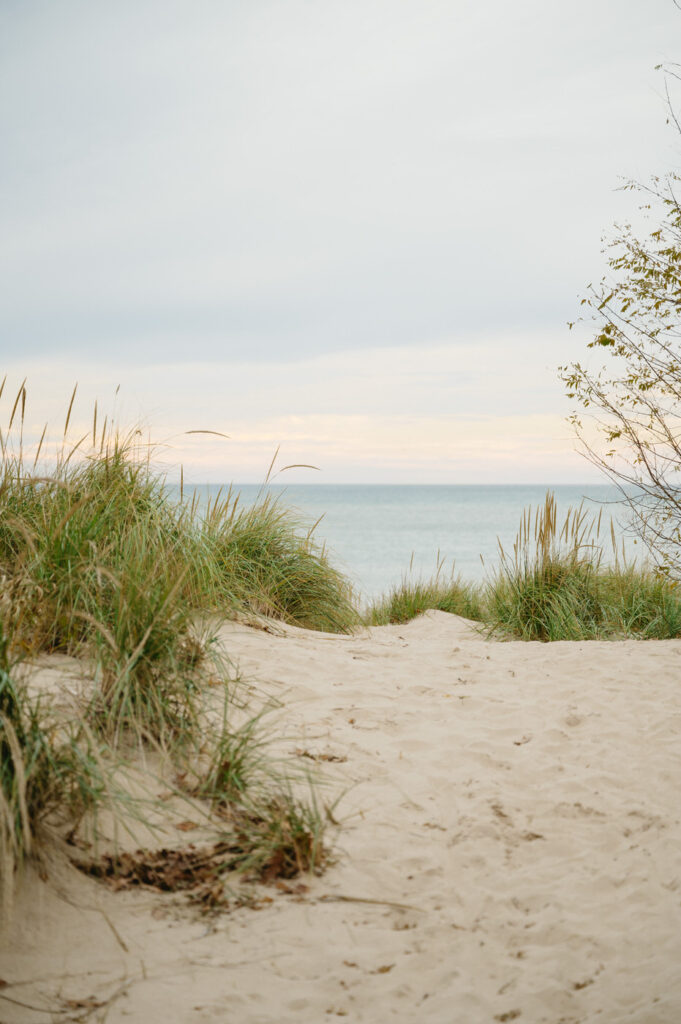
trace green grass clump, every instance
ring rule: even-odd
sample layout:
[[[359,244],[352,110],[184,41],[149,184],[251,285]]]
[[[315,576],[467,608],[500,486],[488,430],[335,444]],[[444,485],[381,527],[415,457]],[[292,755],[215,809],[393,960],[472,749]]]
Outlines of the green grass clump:
[[[260,715],[249,720],[238,730],[230,730],[225,719],[219,732],[212,737],[209,756],[203,770],[196,773],[197,781],[190,789],[190,794],[208,802],[216,815],[224,821],[231,852],[223,869],[240,872],[248,877],[268,881],[275,877],[292,878],[299,874],[321,871],[330,856],[324,841],[326,822],[307,773],[292,772],[286,764],[282,770],[266,752],[268,738],[260,732]],[[302,782],[307,783],[305,799],[295,793],[294,783],[299,790]]]
[[[226,718],[214,740],[207,765],[193,791],[195,795],[209,801],[215,811],[227,821],[236,839],[236,853],[229,870],[239,870],[250,876],[265,880],[275,877],[291,878],[306,872],[319,872],[330,856],[324,842],[326,823],[307,772],[301,779],[286,766],[282,773],[274,760],[266,756],[267,738],[261,731],[262,714],[248,720],[238,730],[229,730]],[[303,799],[294,792],[293,783],[307,782],[309,798]]]
[[[570,509],[562,528],[558,531],[557,512],[554,496],[548,493],[544,506],[533,515],[530,509],[524,512],[511,555],[500,546],[500,564],[493,576],[487,595],[487,625],[525,640],[590,639],[598,636],[603,620],[603,608],[599,599],[598,574],[601,552],[591,541],[591,523],[580,509],[574,512]]]
[[[276,794],[237,811],[233,818],[237,839],[242,851],[232,864],[232,869],[240,871],[249,877],[264,881],[280,878],[290,879],[305,873],[320,873],[328,862],[329,854],[323,840],[326,824],[312,792],[310,800],[298,799],[291,790],[281,789]]]
[[[406,622],[429,609],[438,609],[479,621],[491,636],[540,641],[607,639],[629,636],[644,639],[681,637],[681,591],[672,581],[649,566],[631,565],[617,548],[611,523],[610,531],[611,559],[607,564],[601,536],[602,516],[589,516],[582,507],[569,510],[559,524],[554,495],[548,492],[543,507],[525,510],[511,551],[500,548],[499,563],[485,583],[476,587],[459,579],[442,581],[440,567],[431,581],[411,582],[407,577],[384,598],[373,603],[363,617],[367,626]]]
[[[665,576],[646,567],[625,566],[612,569],[603,568],[600,573],[599,588],[604,611],[604,618],[614,635],[636,636],[645,639],[667,639],[681,637],[681,593],[676,585]]]
[[[132,438],[113,438],[80,462],[72,458],[74,448],[60,453],[51,477],[35,477],[26,472],[21,452],[14,454],[5,445],[0,484],[0,570],[5,580],[5,601],[11,617],[10,641],[14,649],[27,653],[56,651],[92,659],[98,683],[95,705],[102,713],[97,720],[113,732],[132,726],[158,740],[192,717],[192,612],[183,590],[190,568],[177,523],[148,462],[141,458]]]
[[[650,567],[631,567],[618,552],[611,525],[611,539],[614,561],[612,565],[604,565],[604,549],[600,541],[601,517],[589,517],[582,508],[569,510],[559,527],[554,496],[549,493],[543,506],[533,514],[530,508],[523,515],[512,553],[500,549],[500,563],[487,587],[485,598],[484,621],[489,631],[521,639],[542,641],[603,639],[625,636],[662,639],[681,635],[681,596],[673,583],[655,573]]]
[[[28,653],[56,651],[91,659],[99,685],[93,704],[93,721],[115,735],[133,728],[140,734],[163,742],[185,736],[194,728],[197,668],[206,648],[197,638],[196,617],[211,611],[224,618],[240,614],[267,615],[308,628],[339,632],[349,632],[358,621],[350,586],[294,515],[267,498],[252,509],[238,509],[238,497],[229,496],[204,510],[197,501],[174,503],[152,461],[153,448],[141,442],[138,430],[122,436],[105,423],[98,431],[96,412],[91,435],[72,444],[66,442],[71,405],[61,443],[46,475],[35,473],[40,450],[29,464],[22,445],[25,392],[23,388],[14,404],[8,434],[0,434],[0,568],[5,603],[13,610],[11,646]]]
[[[305,845],[303,824],[309,817],[311,852],[324,830],[312,805],[288,799],[267,768],[267,759],[253,730],[229,731],[225,720],[220,734],[204,729],[202,685],[212,665],[215,675],[226,676],[226,660],[201,622],[218,623],[240,614],[272,616],[308,628],[348,632],[358,620],[349,586],[297,518],[268,499],[252,509],[241,510],[232,494],[204,509],[197,500],[174,502],[152,461],[153,451],[136,430],[123,436],[107,422],[98,427],[96,408],[91,432],[74,443],[67,441],[75,389],[60,442],[50,446],[44,433],[30,460],[24,444],[26,390],[22,384],[12,409],[7,430],[0,433],[0,878],[7,894],[16,865],[31,852],[36,825],[61,810],[72,819],[88,804],[98,805],[105,789],[100,767],[130,735],[177,754],[213,744],[212,767],[199,797],[242,816],[254,843],[239,846],[249,865],[270,850],[268,871],[288,871],[288,859],[273,852],[289,832]],[[42,706],[30,700],[11,674],[9,664],[41,653],[60,652],[80,658],[95,682],[91,698],[73,728],[62,720],[47,728]],[[261,778],[257,797],[248,773],[255,765]]]
[[[206,516],[202,540],[210,554],[212,583],[217,599],[232,606],[314,630],[347,633],[358,625],[359,618],[354,606],[352,588],[346,579],[330,563],[325,550],[317,545],[296,515],[268,496],[252,507],[240,509],[230,494],[224,502],[215,504]]]
[[[364,621],[367,625],[376,626],[408,622],[418,615],[428,610],[439,610],[474,620],[481,620],[484,613],[481,593],[478,588],[464,582],[459,578],[444,582],[438,574],[430,581],[420,581],[412,582],[405,578],[400,585],[395,587],[384,597],[373,603],[366,612]]]
[[[196,772],[197,780],[191,789],[191,794],[208,801],[218,808],[228,808],[243,800],[248,792],[262,783],[263,779],[272,774],[272,762],[265,756],[266,740],[258,730],[262,713],[251,718],[239,728],[231,728],[228,719],[228,705],[225,701],[220,729],[214,730],[208,756],[200,771]]]

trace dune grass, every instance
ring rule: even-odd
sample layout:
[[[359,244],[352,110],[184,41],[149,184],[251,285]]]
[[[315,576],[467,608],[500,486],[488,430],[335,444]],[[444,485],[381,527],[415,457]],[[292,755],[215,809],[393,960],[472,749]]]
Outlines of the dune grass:
[[[220,621],[240,615],[274,617],[304,627],[346,633],[358,623],[351,588],[297,517],[267,498],[252,509],[241,509],[232,493],[204,508],[195,498],[174,502],[153,462],[154,450],[136,430],[123,435],[94,415],[91,433],[72,442],[68,439],[75,389],[59,444],[49,446],[45,433],[29,457],[24,441],[26,389],[22,386],[13,404],[7,430],[0,432],[0,618],[2,642],[0,677],[2,824],[0,857],[4,882],[31,847],[35,823],[58,804],[73,807],[75,790],[97,799],[96,787],[86,779],[82,746],[55,745],[41,724],[43,708],[33,703],[8,668],[42,653],[60,652],[80,658],[95,682],[79,726],[113,755],[132,738],[178,752],[214,742],[219,770],[210,783],[213,803],[241,807],[242,821],[250,820],[253,849],[243,855],[249,863],[266,844],[270,863],[276,835],[299,833],[305,821],[311,825],[309,866],[317,863],[323,825],[311,805],[294,800],[280,778],[270,773],[270,791],[255,802],[245,781],[239,789],[224,773],[237,748],[245,765],[259,744],[254,731],[231,735],[223,729],[206,733],[201,689],[208,675],[227,675],[226,655],[213,643]]]
[[[543,508],[524,510],[511,553],[500,547],[500,561],[487,588],[485,623],[488,627],[526,640],[591,639],[601,635],[605,620],[603,603],[600,598],[602,549],[598,544],[600,519],[595,523],[585,515],[583,509],[569,509],[563,524],[559,527],[554,496],[548,493]]]
[[[64,439],[48,475],[37,475],[22,450],[23,402],[12,410],[19,445],[7,434],[0,437],[0,572],[3,578],[3,600],[14,612],[10,638],[12,647],[33,655],[39,651],[58,651],[93,659],[99,681],[94,719],[114,732],[133,726],[157,739],[181,736],[192,729],[196,668],[207,649],[195,629],[198,614],[212,611],[223,617],[241,614],[266,615],[308,628],[347,633],[358,622],[349,585],[296,517],[266,497],[255,508],[241,509],[231,493],[204,509],[196,500],[174,504],[152,462],[153,448],[140,442],[139,431],[122,436],[105,426],[99,432],[95,416],[91,436],[69,445]]]
[[[612,526],[606,531],[601,515],[589,515],[582,506],[568,509],[560,523],[554,496],[548,492],[543,507],[524,510],[512,550],[499,549],[499,562],[482,585],[475,586],[458,579],[444,582],[439,569],[430,581],[412,581],[407,577],[385,597],[372,604],[364,615],[365,624],[374,625],[405,622],[429,609],[439,609],[476,621],[488,635],[534,641],[609,639],[628,636],[644,639],[681,637],[681,590],[671,581],[648,566],[631,565],[617,547]]]
[[[324,844],[325,815],[318,802],[314,782],[308,772],[276,761],[269,750],[272,737],[264,728],[267,709],[245,720],[238,729],[231,729],[225,703],[222,721],[209,727],[210,743],[202,745],[204,754],[185,777],[191,795],[206,801],[218,817],[228,822],[236,839],[230,860],[231,870],[238,868],[251,878],[292,877],[306,871],[319,872],[329,860],[329,853]],[[188,784],[190,775],[195,781]]]
[[[514,575],[501,570],[488,590],[484,622],[491,633],[526,640],[542,641],[608,639],[631,637],[642,639],[669,639],[681,636],[681,595],[673,584],[648,569],[629,566],[595,569],[588,565],[578,565],[556,560],[549,564]]]
[[[431,580],[411,581],[406,577],[386,595],[371,605],[365,615],[365,624],[373,626],[404,623],[428,610],[439,610],[474,620],[480,620],[484,613],[483,599],[479,588],[464,582],[458,577],[444,581],[438,571]]]
[[[681,635],[681,594],[673,582],[658,574],[651,567],[630,565],[616,544],[612,523],[609,531],[610,561],[606,562],[606,543],[602,537],[602,515],[588,515],[583,508],[569,509],[559,524],[554,496],[549,492],[542,508],[525,510],[511,553],[500,548],[500,562],[487,586],[484,621],[489,631],[509,635],[520,639],[546,641],[603,639],[627,636],[664,639]]]
[[[266,495],[253,507],[240,508],[238,498],[229,494],[222,502],[218,501],[209,508],[200,537],[209,558],[207,577],[211,580],[204,601],[212,592],[213,600],[236,609],[246,610],[314,630],[344,633],[351,632],[360,622],[350,584],[331,564],[324,548],[316,545],[304,522],[277,500]]]

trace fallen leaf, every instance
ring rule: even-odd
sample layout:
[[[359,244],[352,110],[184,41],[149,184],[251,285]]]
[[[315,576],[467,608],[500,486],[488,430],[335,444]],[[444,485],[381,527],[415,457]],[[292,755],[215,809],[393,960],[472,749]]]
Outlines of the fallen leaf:
[[[509,817],[503,809],[502,805],[498,802],[492,802],[490,806],[495,815],[500,819],[506,821],[510,821]]]
[[[338,755],[331,753],[322,753],[316,754],[304,749],[297,748],[295,751],[296,756],[310,759],[316,762],[335,762],[342,763],[347,761],[347,756],[343,755]]]
[[[287,894],[300,895],[308,892],[310,887],[302,883],[291,884],[282,879],[278,879],[275,883],[277,889]]]
[[[585,988],[594,983],[594,978],[589,978],[581,982],[575,982],[573,985],[573,989],[577,991],[581,990]]]

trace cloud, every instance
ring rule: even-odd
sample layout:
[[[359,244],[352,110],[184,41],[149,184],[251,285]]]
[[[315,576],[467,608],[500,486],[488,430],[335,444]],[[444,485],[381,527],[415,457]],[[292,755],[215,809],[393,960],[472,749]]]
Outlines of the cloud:
[[[332,479],[353,479],[356,472],[392,477],[484,473],[572,474],[569,449],[533,438],[536,430],[561,439],[563,407],[554,367],[578,351],[561,326],[575,315],[579,292],[600,274],[599,238],[616,215],[629,215],[631,197],[612,193],[619,173],[644,176],[670,165],[664,111],[652,74],[679,22],[674,5],[622,0],[613,19],[611,0],[473,4],[459,0],[208,1],[191,5],[175,0],[119,0],[112,5],[67,0],[56,5],[6,3],[0,11],[0,203],[0,356],[15,378],[30,373],[39,408],[56,410],[77,378],[88,401],[122,383],[121,416],[148,419],[169,436],[201,423],[242,436],[238,469],[256,480],[276,441],[296,446],[296,462],[310,449]],[[217,455],[196,464],[213,473],[223,472]],[[408,438],[418,437],[422,459]]]
[[[0,330],[7,344],[40,354],[80,353],[89,360],[105,359],[113,342],[122,356],[153,361],[178,358],[190,343],[198,360],[297,357],[317,351],[412,344],[436,336],[513,327],[549,327],[568,318],[576,293],[598,269],[598,237],[619,206],[609,193],[619,173],[658,171],[664,130],[662,106],[650,90],[650,70],[678,15],[623,2],[613,22],[610,3],[581,0],[567,9],[533,0],[519,12],[500,1],[486,5],[390,0],[192,5],[124,0],[109,8],[72,0],[58,7],[7,5],[0,21],[4,39],[0,109],[5,154],[0,180],[6,200],[0,256],[3,296]]]
[[[168,460],[174,474],[181,461],[194,480],[260,482],[277,446],[281,444],[283,461],[313,463],[321,468],[324,481],[483,481],[582,480],[590,476],[585,463],[572,455],[573,439],[564,419],[570,409],[563,397],[554,362],[568,331],[562,337],[506,334],[426,345],[329,353],[292,361],[203,363],[191,361],[191,350],[184,363],[160,363],[154,366],[107,363],[93,371],[72,362],[29,365],[27,430],[37,437],[46,418],[53,425],[61,424],[74,380],[80,380],[72,427],[79,435],[90,430],[94,401],[98,400],[99,416],[113,416],[123,429],[140,422],[156,440],[169,441]],[[229,442],[183,432],[200,429],[224,432]],[[18,361],[12,378],[18,387],[20,370],[27,364]],[[297,473],[294,479],[309,479],[309,472]]]

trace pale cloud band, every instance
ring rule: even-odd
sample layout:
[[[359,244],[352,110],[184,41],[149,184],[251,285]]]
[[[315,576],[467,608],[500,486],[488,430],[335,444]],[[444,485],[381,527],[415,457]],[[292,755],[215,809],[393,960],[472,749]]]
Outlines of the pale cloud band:
[[[80,385],[72,423],[76,432],[88,431],[94,402],[98,401],[100,418],[113,415],[123,429],[139,423],[155,438],[169,442],[163,457],[175,477],[181,462],[194,482],[261,482],[277,446],[281,446],[280,466],[288,462],[314,463],[321,472],[295,471],[286,476],[292,482],[357,482],[510,483],[586,481],[594,472],[574,451],[574,439],[565,420],[568,409],[555,371],[562,335],[551,337],[504,335],[428,345],[325,354],[293,362],[179,363],[140,367],[99,364],[94,372],[67,360],[46,370],[40,362],[16,364],[12,378],[18,382],[21,366],[28,371],[28,427],[35,438],[47,418],[58,429],[75,379]],[[184,430],[216,430],[228,435],[230,440],[184,434]],[[479,379],[484,376],[485,404],[480,406]],[[119,396],[113,401],[114,386],[120,385]]]

